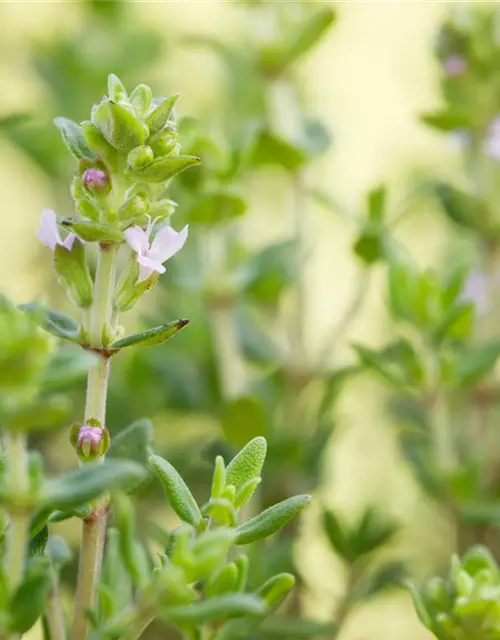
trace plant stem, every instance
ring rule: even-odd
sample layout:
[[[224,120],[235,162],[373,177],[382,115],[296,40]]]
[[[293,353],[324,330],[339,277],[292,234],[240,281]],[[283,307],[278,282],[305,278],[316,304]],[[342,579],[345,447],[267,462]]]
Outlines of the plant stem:
[[[75,603],[74,618],[71,635],[71,640],[85,640],[88,626],[85,610],[95,604],[96,588],[100,578],[107,519],[107,504],[98,503],[90,517],[83,521],[81,549]],[[106,328],[110,326],[112,309],[112,296],[115,278],[115,262],[116,248],[104,247],[99,253],[94,290],[94,299],[91,311],[89,332],[90,346],[96,349],[103,347],[103,339]],[[98,420],[104,427],[106,423],[106,402],[110,367],[108,358],[102,357],[96,367],[90,369],[88,377],[85,417],[86,420],[93,418]]]
[[[12,507],[9,511],[10,520],[8,537],[7,572],[9,579],[9,586],[12,591],[21,583],[24,570],[26,550],[29,534],[29,517],[22,508]],[[27,470],[26,436],[21,433],[6,433],[5,439],[9,473],[9,484],[12,497],[23,496],[29,489],[29,481]]]
[[[66,631],[63,612],[61,604],[59,589],[56,576],[54,573],[54,584],[48,599],[45,613],[52,640],[66,640]]]

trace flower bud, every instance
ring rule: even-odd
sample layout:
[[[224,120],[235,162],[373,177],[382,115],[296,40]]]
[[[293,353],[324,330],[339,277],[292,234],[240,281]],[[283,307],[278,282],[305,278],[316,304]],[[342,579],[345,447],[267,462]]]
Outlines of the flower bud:
[[[170,199],[161,199],[154,202],[150,204],[150,214],[152,218],[156,218],[165,219],[170,217],[174,213],[177,206],[178,206],[176,202]]]
[[[96,195],[102,195],[108,193],[111,187],[111,183],[109,177],[102,169],[94,168],[89,168],[83,173],[82,180],[83,187],[87,190]]]
[[[154,152],[155,156],[162,156],[166,155],[170,153],[176,148],[178,135],[176,131],[172,127],[168,127],[157,135],[151,145]],[[180,146],[179,151],[180,153]]]
[[[145,195],[137,194],[125,201],[118,211],[119,219],[124,221],[147,214],[150,206],[149,200]]]
[[[84,425],[74,424],[70,433],[70,441],[76,451],[79,458],[86,461],[94,460],[103,456],[109,448],[110,438],[108,430],[96,419],[88,419]]]
[[[154,154],[152,148],[146,145],[142,145],[132,150],[128,155],[127,160],[127,164],[130,169],[135,170],[139,170],[145,167],[151,163],[154,158]]]
[[[69,249],[59,243],[54,249],[54,263],[55,269],[60,278],[61,283],[69,298],[78,306],[84,308],[88,307],[92,303],[93,295],[93,285],[86,259],[84,246],[77,237]]]

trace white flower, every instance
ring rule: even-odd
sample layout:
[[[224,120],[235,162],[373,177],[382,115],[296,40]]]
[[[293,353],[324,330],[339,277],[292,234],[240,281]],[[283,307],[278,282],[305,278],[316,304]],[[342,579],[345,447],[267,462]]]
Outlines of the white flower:
[[[49,209],[43,209],[41,216],[41,221],[39,229],[37,231],[37,237],[43,244],[53,251],[58,244],[70,251],[77,236],[73,233],[68,234],[64,241],[62,240],[57,227],[57,220],[55,212]]]
[[[159,231],[150,245],[149,238],[152,228],[151,222],[145,232],[141,227],[137,226],[131,227],[124,232],[126,241],[132,249],[137,255],[137,260],[139,264],[139,275],[137,283],[143,282],[150,277],[153,272],[164,273],[166,268],[162,264],[169,259],[181,249],[186,241],[188,234],[188,224],[180,232],[176,232],[171,226],[164,226]]]

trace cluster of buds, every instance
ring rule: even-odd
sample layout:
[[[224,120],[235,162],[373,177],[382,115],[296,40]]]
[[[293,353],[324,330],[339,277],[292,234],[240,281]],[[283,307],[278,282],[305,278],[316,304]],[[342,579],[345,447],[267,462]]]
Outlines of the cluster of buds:
[[[92,110],[90,120],[78,124],[62,117],[55,120],[70,151],[79,161],[78,172],[70,186],[76,212],[74,217],[58,218],[52,210],[43,211],[38,237],[54,254],[54,264],[61,283],[76,306],[86,308],[92,304],[94,286],[88,265],[85,244],[97,242],[104,251],[121,245],[128,245],[128,260],[114,288],[114,305],[116,312],[131,308],[145,292],[150,289],[165,270],[163,263],[175,254],[186,242],[188,231],[187,226],[178,233],[169,224],[176,204],[164,195],[170,179],[176,174],[199,161],[197,157],[181,154],[173,111],[178,95],[156,99],[148,86],[141,84],[128,95],[121,81],[113,73],[108,79],[108,94]]]
[[[449,579],[433,578],[420,589],[410,585],[416,609],[423,624],[440,640],[447,640],[471,638],[475,640],[492,640],[500,637],[500,570],[494,558],[486,548],[477,546],[471,549],[461,560],[455,556],[453,561]]]

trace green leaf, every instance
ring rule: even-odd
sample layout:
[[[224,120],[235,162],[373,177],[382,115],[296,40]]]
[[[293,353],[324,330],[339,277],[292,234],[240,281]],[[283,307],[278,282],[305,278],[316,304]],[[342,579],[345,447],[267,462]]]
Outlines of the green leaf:
[[[240,196],[223,191],[214,191],[200,194],[188,210],[187,217],[189,222],[195,224],[203,224],[214,225],[227,222],[240,217],[247,211],[247,203]]]
[[[379,374],[396,388],[418,387],[421,383],[424,375],[423,368],[413,347],[407,340],[401,339],[390,344],[378,351],[359,345],[354,345],[353,347],[363,365]]]
[[[374,509],[369,506],[365,511],[352,537],[352,545],[357,557],[372,553],[388,543],[398,531],[398,527],[392,522],[381,519]]]
[[[76,306],[87,308],[91,305],[93,298],[93,283],[87,261],[86,252],[83,243],[76,239],[75,240],[70,250],[60,244],[56,244],[53,254],[54,258],[54,268],[62,283],[69,297]]]
[[[139,118],[143,118],[150,109],[152,101],[152,93],[150,87],[144,84],[139,84],[132,92],[130,96],[130,102],[133,107],[136,114]]]
[[[75,122],[63,117],[56,117],[53,123],[57,126],[61,133],[65,144],[69,151],[76,159],[80,160],[83,159],[92,160],[96,157],[89,148],[83,135],[82,128]]]
[[[459,106],[451,105],[447,108],[430,113],[424,114],[420,119],[429,126],[447,133],[470,128],[477,124],[470,109],[466,109]]]
[[[20,305],[20,309],[32,317],[37,324],[50,333],[55,336],[73,342],[79,342],[79,325],[73,319],[58,312],[50,309],[36,302]]]
[[[382,222],[385,216],[386,202],[387,194],[385,185],[381,185],[369,191],[367,198],[368,219],[376,224]]]
[[[59,389],[74,385],[88,374],[89,369],[93,368],[99,364],[99,356],[95,353],[80,348],[80,347],[67,346],[59,349],[55,354],[44,373],[41,379],[42,386],[46,389]]]
[[[500,227],[495,214],[488,202],[476,196],[464,192],[448,184],[442,183],[438,183],[435,187],[435,193],[445,212],[452,221],[465,228],[475,232],[482,237],[487,238],[498,238],[500,235]]]
[[[241,545],[250,543],[267,537],[275,533],[284,526],[302,510],[310,501],[310,496],[306,495],[299,495],[287,499],[277,504],[270,507],[258,515],[236,528],[236,544]]]
[[[268,422],[265,410],[260,399],[256,396],[241,396],[227,402],[224,407],[221,418],[221,426],[224,434],[230,443],[236,446],[241,446],[248,441],[249,437],[261,436],[267,432],[268,428]]]
[[[257,302],[266,305],[276,305],[285,289],[294,282],[298,270],[297,251],[296,241],[289,240],[271,245],[252,255],[237,271],[235,275],[236,281],[245,293]]]
[[[121,339],[111,344],[109,349],[113,351],[122,349],[131,346],[148,346],[160,344],[168,340],[188,324],[190,320],[184,319],[180,319],[164,325],[161,325],[143,332],[131,335]]]
[[[127,460],[131,460],[145,467],[149,466],[149,458],[152,453],[154,432],[152,422],[145,417],[134,422],[127,427],[112,436],[110,447],[107,453],[107,457]]]
[[[291,35],[283,52],[279,58],[279,62],[276,71],[282,72],[285,69],[306,55],[324,36],[335,22],[336,14],[332,8],[326,7],[317,10],[312,13],[309,18],[301,23],[296,33]]]
[[[294,576],[288,573],[281,573],[270,578],[262,585],[257,589],[256,594],[262,598],[270,610],[277,608],[286,598],[295,585],[295,580]]]
[[[180,94],[174,94],[166,98],[157,106],[152,111],[147,117],[146,122],[150,130],[150,134],[153,135],[160,131],[166,124],[169,119],[179,95]]]
[[[48,558],[44,557],[35,557],[30,562],[22,582],[12,595],[8,609],[9,613],[9,621],[8,625],[11,632],[22,633],[26,633],[35,623],[42,614],[52,585],[52,578],[50,570],[50,562]]]
[[[387,254],[387,236],[384,228],[379,225],[367,224],[361,231],[355,242],[353,249],[354,253],[368,265],[372,265],[376,262],[383,260]]]
[[[256,437],[245,445],[245,446],[231,461],[227,467],[226,472],[226,484],[231,484],[235,486],[237,492],[243,488],[246,483],[260,476],[263,465],[265,461],[267,450],[267,443],[265,437]]]
[[[28,554],[31,557],[40,556],[44,555],[49,536],[48,527],[44,526],[34,537],[30,539],[29,543]]]
[[[226,483],[226,474],[225,465],[223,457],[219,455],[216,458],[213,476],[211,491],[211,498],[220,498],[225,487]]]
[[[144,478],[145,472],[139,465],[130,461],[116,460],[108,460],[103,463],[86,463],[83,467],[66,472],[59,477],[47,482],[42,489],[41,493],[44,504],[56,509],[70,509],[96,498],[105,492],[123,490]]]
[[[119,613],[129,606],[133,598],[133,591],[132,584],[129,573],[125,567],[122,554],[120,548],[120,535],[116,528],[109,527],[107,532],[106,551],[104,555],[104,561],[102,575],[102,583],[111,590],[113,597],[113,604],[115,608],[115,614]]]
[[[235,591],[238,580],[238,569],[235,563],[229,563],[223,567],[213,579],[208,581],[205,586],[205,593],[207,598],[223,595]]]
[[[101,223],[88,220],[79,220],[67,218],[59,221],[62,227],[69,229],[77,235],[82,240],[87,242],[114,243],[121,243],[124,239],[123,231],[116,227]]]
[[[246,482],[237,492],[234,501],[234,505],[235,509],[239,509],[246,504],[262,481],[261,477],[256,477]]]
[[[120,151],[128,151],[140,145],[144,144],[146,136],[146,130],[136,117],[128,110],[111,100],[105,99],[93,109],[91,118],[92,122],[99,130],[108,143],[116,149]]]
[[[165,608],[162,613],[162,618],[168,621],[176,624],[185,625],[200,624],[205,622],[222,618],[229,617],[253,614],[253,615],[265,613],[265,606],[262,600],[256,596],[251,594],[229,594],[190,604],[173,606]]]
[[[305,150],[279,136],[274,134],[267,130],[262,130],[258,136],[252,149],[252,154],[251,161],[253,165],[258,166],[278,165],[289,171],[295,171],[307,161],[307,155]]]
[[[420,620],[425,627],[432,630],[433,626],[430,616],[426,608],[425,602],[420,591],[414,584],[410,582],[405,582],[406,586],[411,595],[416,612]]]
[[[350,563],[355,559],[355,554],[353,551],[349,533],[332,510],[323,512],[323,528],[327,536],[333,550],[347,562]]]
[[[148,183],[159,183],[167,181],[175,175],[190,167],[200,163],[200,159],[194,156],[182,155],[170,156],[161,157],[140,169],[127,168],[127,173],[131,178]]]
[[[135,538],[135,512],[130,498],[124,495],[117,495],[113,501],[113,511],[116,517],[117,526],[119,533],[119,545],[124,564],[128,571],[134,585],[140,589],[144,589],[150,579],[150,568],[146,558],[144,550]]]
[[[180,519],[196,528],[199,527],[203,519],[199,508],[192,494],[182,478],[175,468],[160,456],[154,455],[149,458],[150,464],[158,476],[160,481],[172,507]]]
[[[203,507],[202,511],[203,515],[208,516],[218,525],[231,526],[231,527],[236,525],[236,511],[231,501],[225,498],[213,498]]]

